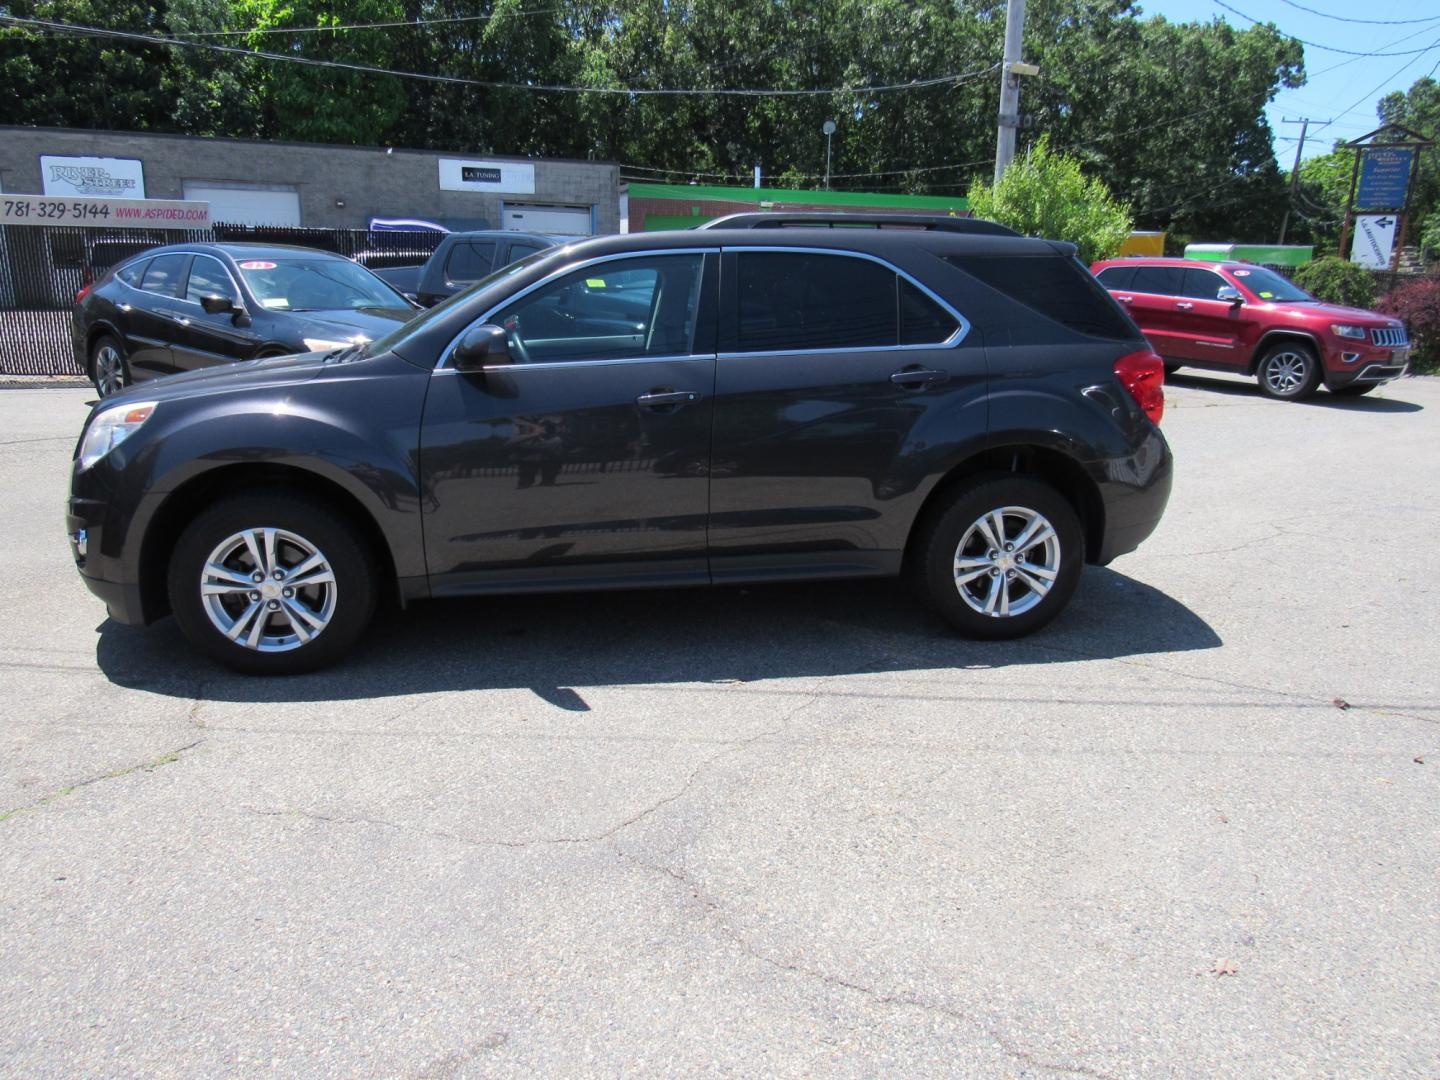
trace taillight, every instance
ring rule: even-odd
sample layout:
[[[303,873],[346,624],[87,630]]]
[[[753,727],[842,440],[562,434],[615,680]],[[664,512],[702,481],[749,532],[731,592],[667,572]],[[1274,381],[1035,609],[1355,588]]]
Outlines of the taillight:
[[[1148,350],[1128,354],[1117,361],[1114,367],[1115,375],[1154,424],[1159,424],[1164,414],[1164,362],[1160,356]]]
[[[94,285],[86,283],[75,295],[75,304],[79,304],[88,296]]]

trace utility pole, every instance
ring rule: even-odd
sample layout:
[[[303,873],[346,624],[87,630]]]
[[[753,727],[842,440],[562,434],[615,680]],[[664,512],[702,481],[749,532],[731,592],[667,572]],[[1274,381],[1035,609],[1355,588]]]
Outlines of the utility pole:
[[[1291,209],[1298,197],[1300,180],[1300,167],[1310,119],[1306,117],[1298,119],[1282,118],[1282,123],[1301,123],[1302,127],[1298,142],[1293,169],[1291,175],[1289,204],[1286,208],[1283,218],[1277,243],[1283,245],[1285,241]],[[1325,120],[1318,123],[1327,124],[1333,121]]]
[[[995,171],[995,182],[998,183],[1015,154],[1016,133],[1020,124],[1019,107],[1020,76],[1038,74],[1038,67],[1022,63],[1025,0],[1008,0],[1002,68]]]

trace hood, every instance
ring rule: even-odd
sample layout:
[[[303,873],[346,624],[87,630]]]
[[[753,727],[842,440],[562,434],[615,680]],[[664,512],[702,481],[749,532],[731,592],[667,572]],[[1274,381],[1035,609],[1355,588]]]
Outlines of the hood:
[[[325,353],[315,352],[262,359],[214,366],[141,382],[102,402],[105,407],[133,400],[156,401],[170,400],[218,391],[245,390],[310,381],[325,368]]]
[[[328,338],[340,341],[350,341],[359,335],[372,340],[390,333],[399,325],[408,321],[418,313],[416,309],[408,307],[317,310],[293,313],[296,318],[303,320],[302,336],[312,338]]]
[[[1370,310],[1323,302],[1298,304],[1295,309],[1308,314],[1317,314],[1338,323],[1392,326],[1403,325],[1399,319]]]

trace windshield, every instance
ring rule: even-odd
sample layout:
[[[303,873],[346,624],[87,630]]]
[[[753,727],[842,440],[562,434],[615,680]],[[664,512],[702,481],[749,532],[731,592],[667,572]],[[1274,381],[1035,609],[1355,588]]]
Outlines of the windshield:
[[[1279,274],[1258,266],[1253,267],[1233,268],[1229,270],[1243,285],[1260,299],[1267,302],[1283,303],[1294,302],[1314,302],[1315,298]]]
[[[545,259],[565,250],[563,247],[549,247],[533,253],[496,271],[461,290],[403,324],[388,334],[372,342],[365,347],[365,355],[376,356],[396,347],[403,341],[438,317],[442,316],[458,303],[463,303],[474,294],[509,278]]]
[[[349,310],[368,308],[397,308],[406,306],[403,299],[369,271],[351,262],[336,258],[241,259],[237,262],[245,281],[262,307],[276,311]]]

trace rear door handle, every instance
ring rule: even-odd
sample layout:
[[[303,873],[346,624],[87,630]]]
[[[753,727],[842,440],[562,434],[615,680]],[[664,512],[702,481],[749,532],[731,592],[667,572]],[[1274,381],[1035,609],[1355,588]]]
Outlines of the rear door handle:
[[[1116,299],[1120,302],[1129,304],[1133,302],[1133,296],[1127,295],[1120,295],[1116,294]]]
[[[1179,310],[1190,310],[1194,307],[1193,303],[1187,302],[1178,302],[1175,307]]]
[[[641,407],[653,409],[671,408],[694,402],[699,399],[699,394],[694,392],[680,391],[656,390],[639,395],[636,399],[636,404]]]
[[[929,385],[934,385],[946,382],[949,378],[949,372],[930,369],[922,369],[917,367],[903,370],[894,373],[889,377],[892,384],[907,388],[917,388]]]

